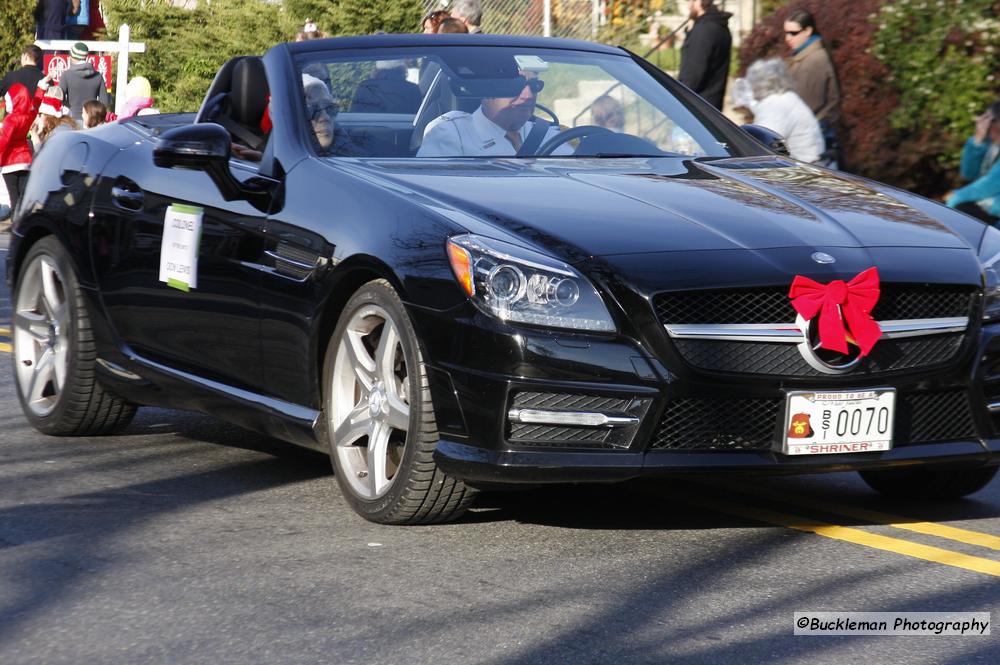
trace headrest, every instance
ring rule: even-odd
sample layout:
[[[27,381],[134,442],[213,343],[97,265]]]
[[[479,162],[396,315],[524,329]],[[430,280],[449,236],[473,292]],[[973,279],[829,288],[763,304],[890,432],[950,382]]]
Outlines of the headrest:
[[[231,107],[231,115],[234,120],[248,127],[258,127],[265,110],[269,93],[263,62],[257,57],[246,57],[235,64],[233,71],[230,93]]]

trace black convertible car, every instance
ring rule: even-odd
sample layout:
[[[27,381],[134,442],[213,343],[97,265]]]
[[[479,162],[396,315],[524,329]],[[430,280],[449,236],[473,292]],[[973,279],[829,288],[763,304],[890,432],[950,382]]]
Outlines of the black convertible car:
[[[942,499],[972,493],[991,480],[1000,461],[1000,284],[1000,232],[923,198],[870,181],[794,161],[765,147],[766,131],[735,126],[683,86],[625,50],[583,42],[476,35],[383,35],[278,45],[262,57],[234,58],[219,71],[198,114],[146,116],[55,137],[39,152],[15,222],[7,278],[12,287],[15,378],[25,415],[38,430],[54,435],[105,435],[125,427],[139,404],[199,410],[285,440],[329,452],[343,493],[362,516],[382,523],[422,523],[454,519],[468,507],[477,487],[525,483],[607,481],[690,472],[798,473],[855,470],[877,491]]]

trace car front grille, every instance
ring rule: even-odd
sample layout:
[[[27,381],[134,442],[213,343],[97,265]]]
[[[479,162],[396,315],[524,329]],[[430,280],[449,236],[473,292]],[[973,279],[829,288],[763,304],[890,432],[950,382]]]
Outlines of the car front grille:
[[[775,447],[783,425],[779,418],[783,411],[783,398],[743,399],[721,399],[698,397],[682,397],[670,401],[648,445],[648,450],[677,451],[714,451],[769,450]],[[896,447],[936,442],[973,439],[977,436],[968,394],[964,389],[901,394],[897,402],[893,441]]]
[[[767,287],[765,288],[714,290],[660,293],[653,297],[653,304],[657,317],[662,324],[742,324],[793,323],[797,317],[788,295],[788,287]],[[933,285],[883,284],[878,302],[871,316],[878,321],[972,316],[976,292],[973,288],[965,286]]]
[[[662,325],[703,325],[794,324],[796,317],[785,288],[767,288],[699,291],[657,294],[652,300],[656,313]],[[830,376],[816,369],[805,360],[795,344],[731,339],[708,339],[686,338],[678,334],[671,339],[675,349],[687,364],[697,369],[714,373],[764,375],[780,377],[819,377]],[[956,318],[972,320],[978,303],[977,292],[973,287],[958,286],[883,284],[879,301],[872,313],[876,321],[903,321]],[[959,356],[964,338],[962,332],[880,340],[869,356],[850,371],[850,375],[866,375],[928,368],[952,363]]]
[[[701,340],[697,339],[675,339],[674,344],[686,362],[699,369],[715,372],[801,377],[829,377],[807,363],[795,344]],[[880,341],[851,374],[860,375],[929,367],[946,364],[952,361],[961,349],[963,333],[948,334]]]

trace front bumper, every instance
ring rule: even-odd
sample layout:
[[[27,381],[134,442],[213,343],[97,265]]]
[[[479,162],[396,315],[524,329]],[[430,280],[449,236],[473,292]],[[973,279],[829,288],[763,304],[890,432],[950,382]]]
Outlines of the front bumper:
[[[792,474],[871,469],[920,464],[979,466],[1000,464],[1000,414],[992,414],[986,405],[1000,401],[1000,324],[979,329],[953,364],[927,371],[911,370],[870,375],[807,378],[712,375],[667,358],[668,367],[647,351],[642,343],[625,335],[610,337],[509,328],[470,309],[460,314],[440,318],[432,312],[416,312],[414,318],[423,340],[440,435],[435,461],[448,474],[476,483],[614,482],[645,476],[706,472]],[[893,386],[910,406],[897,412],[897,432],[903,432],[890,451],[790,457],[777,452],[784,420],[784,394],[790,390],[851,390],[879,386]],[[549,428],[540,440],[520,440],[510,418],[522,395],[577,395],[603,404],[618,403],[640,422],[630,430],[616,430],[620,436],[600,441],[558,439],[558,428]],[[705,402],[772,405],[763,420],[768,429],[753,447],[745,444],[671,448],[677,441],[665,443],[664,430],[670,407]],[[957,429],[947,427],[954,406],[940,398],[960,396],[965,424]],[[922,433],[900,419],[918,421],[936,407],[935,422]]]
[[[615,453],[517,451],[513,450],[491,451],[464,443],[441,439],[435,453],[435,461],[446,474],[474,483],[556,483],[617,482],[636,478],[689,473],[804,474],[897,467],[918,464],[951,464],[965,466],[980,466],[1000,463],[1000,439],[948,442],[898,448],[886,452],[851,455],[826,455],[789,457],[774,452],[754,451],[727,452]]]

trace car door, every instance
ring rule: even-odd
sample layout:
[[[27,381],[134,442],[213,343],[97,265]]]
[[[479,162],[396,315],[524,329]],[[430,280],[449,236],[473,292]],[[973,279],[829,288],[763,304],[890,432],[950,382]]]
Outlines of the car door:
[[[140,357],[204,378],[247,389],[261,388],[259,332],[259,292],[265,213],[244,200],[225,201],[208,175],[200,170],[158,168],[153,163],[150,142],[140,141],[118,154],[105,168],[98,185],[91,225],[91,247],[103,306],[121,341]],[[161,280],[161,259],[168,208],[187,205],[201,210],[201,234],[196,249],[196,283],[186,290]],[[256,165],[233,159],[229,165],[235,177],[243,181],[257,176]]]

